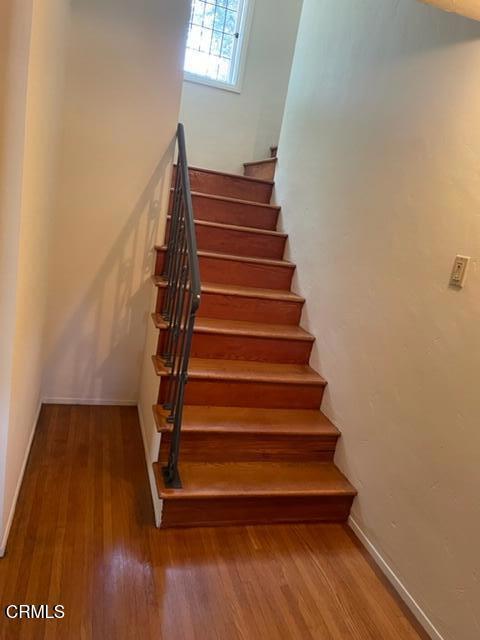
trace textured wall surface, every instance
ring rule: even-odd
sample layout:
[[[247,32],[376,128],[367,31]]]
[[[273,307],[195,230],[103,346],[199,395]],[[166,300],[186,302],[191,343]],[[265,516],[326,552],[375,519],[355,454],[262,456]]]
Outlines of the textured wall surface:
[[[2,211],[2,241],[8,246],[0,251],[5,264],[0,264],[1,278],[2,340],[8,339],[8,346],[2,346],[2,378],[1,382],[2,426],[6,440],[0,444],[1,454],[5,455],[4,478],[3,540],[2,551],[10,522],[39,408],[44,367],[44,334],[48,285],[48,260],[50,241],[59,105],[62,93],[64,28],[68,5],[62,0],[16,0],[12,5],[10,36],[1,43],[7,46],[8,71],[5,86],[8,92],[8,108],[6,114],[6,132],[2,139],[6,156],[3,174],[4,186],[0,200]],[[8,300],[4,299],[5,285],[9,281],[11,285]],[[9,330],[4,329],[9,316]]]
[[[360,492],[352,515],[446,640],[477,640],[480,636],[480,496],[480,187],[480,24],[410,0],[305,0],[280,142],[277,187],[292,258],[298,265],[296,288],[308,299],[303,322],[317,337],[313,363],[329,381],[325,410],[343,432],[337,461]],[[448,288],[450,271],[457,252],[473,258],[465,288],[459,291]]]
[[[182,83],[182,71],[188,11],[188,0],[73,0],[67,40],[66,81],[60,150],[61,168],[58,175],[51,260],[48,326],[48,355],[44,394],[49,399],[101,402],[137,402],[151,286],[152,253],[159,214],[155,203],[171,154],[171,143],[176,132]]]

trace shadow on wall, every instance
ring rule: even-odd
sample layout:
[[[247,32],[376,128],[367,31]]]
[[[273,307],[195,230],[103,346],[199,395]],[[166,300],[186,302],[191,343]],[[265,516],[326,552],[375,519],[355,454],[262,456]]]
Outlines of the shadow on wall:
[[[45,401],[62,401],[135,403],[137,399],[147,322],[150,315],[151,288],[150,277],[153,272],[154,248],[158,238],[163,237],[168,201],[172,160],[175,141],[172,141],[167,152],[156,167],[116,240],[112,246],[85,295],[81,297],[58,335],[51,337],[45,365]],[[121,375],[127,369],[134,370],[135,386],[123,382],[133,377]],[[118,380],[111,382],[116,373],[118,371]],[[52,304],[50,316],[55,312]]]

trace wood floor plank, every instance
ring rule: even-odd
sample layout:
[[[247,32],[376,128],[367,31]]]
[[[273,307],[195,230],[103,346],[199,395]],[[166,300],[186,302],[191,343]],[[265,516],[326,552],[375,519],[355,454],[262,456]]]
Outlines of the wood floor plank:
[[[17,507],[5,558],[0,560],[0,640],[163,640],[195,640],[199,638],[211,640],[297,640],[417,640],[425,637],[374,568],[347,528],[342,525],[285,525],[161,531],[155,529],[140,429],[135,407],[74,407],[49,405],[42,410]],[[2,613],[7,603],[64,604],[66,615],[62,620],[8,620]]]

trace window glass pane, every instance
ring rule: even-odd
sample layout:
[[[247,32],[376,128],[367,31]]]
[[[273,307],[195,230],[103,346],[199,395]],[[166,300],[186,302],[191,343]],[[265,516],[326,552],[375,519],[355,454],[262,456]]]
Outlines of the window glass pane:
[[[212,29],[214,25],[215,11],[215,5],[211,4],[206,4],[205,7],[205,13],[203,21],[203,26]]]
[[[226,10],[219,6],[216,9],[215,17],[214,26],[216,30],[223,31],[226,17]]]
[[[221,58],[219,63],[219,67],[217,79],[221,81],[227,82],[229,80],[230,68],[230,63],[229,61],[222,58]]]
[[[222,44],[222,33],[217,31],[213,31],[212,41],[211,54],[214,56],[220,56],[221,52]]]
[[[215,79],[217,79],[220,59],[219,57],[209,55],[209,60],[208,67],[206,75],[210,78]]]
[[[236,32],[237,18],[237,13],[229,10],[227,10],[226,13],[225,29],[224,29],[226,33],[234,34]]]
[[[187,49],[200,50],[201,43],[202,39],[202,28],[193,24],[190,29],[189,35],[187,43]]]
[[[205,3],[200,0],[194,0],[192,7],[192,15],[191,22],[196,25],[202,25],[203,15],[204,15]]]
[[[221,55],[225,58],[231,59],[233,51],[233,49],[234,37],[230,35],[224,35],[223,42],[222,51]]]
[[[228,8],[234,10],[234,11],[238,11],[239,5],[239,0],[228,0]]]
[[[210,51],[211,37],[213,32],[211,30],[207,29],[202,29],[202,33],[201,40],[200,49],[202,52],[209,53]]]
[[[197,51],[187,51],[186,54],[185,70],[190,72],[194,74],[202,76],[206,74],[207,69],[208,65],[208,55],[201,53]]]
[[[224,7],[226,7],[228,3],[228,0],[217,0],[216,4],[219,6]]]

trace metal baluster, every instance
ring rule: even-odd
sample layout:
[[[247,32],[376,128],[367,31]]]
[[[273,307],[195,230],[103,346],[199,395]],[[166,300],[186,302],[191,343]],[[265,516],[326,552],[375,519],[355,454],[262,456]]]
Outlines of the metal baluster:
[[[188,277],[188,256],[186,250],[183,255],[183,258],[178,289],[177,303],[175,312],[173,332],[172,330],[173,339],[171,346],[171,359],[169,364],[171,371],[167,396],[173,401],[164,408],[171,409],[170,421],[171,420],[175,409],[175,391],[173,391],[178,383],[178,363],[183,345],[183,337],[185,332],[183,319]]]
[[[165,343],[163,356],[167,366],[171,366],[171,360],[172,352],[175,336],[175,330],[177,323],[177,314],[179,302],[181,280],[183,265],[187,251],[187,244],[184,235],[184,225],[181,225],[181,231],[179,243],[177,247],[177,253],[175,257],[174,272],[175,278],[171,294],[170,307],[168,312],[169,326],[167,332],[167,338]]]
[[[170,262],[168,284],[164,302],[162,314],[165,320],[169,320],[172,312],[172,307],[175,290],[177,284],[179,252],[179,246],[185,236],[185,209],[183,200],[180,200],[175,217],[170,219],[170,236],[171,246],[169,262]]]
[[[192,312],[192,300],[190,296],[186,326],[184,345],[183,346],[176,401],[175,400],[176,409],[170,450],[169,455],[168,464],[164,471],[165,480],[167,485],[173,488],[181,488],[182,484],[178,471],[178,464],[184,401],[185,387],[188,381],[188,367],[189,357],[193,335],[195,316]]]
[[[174,252],[174,244],[173,239],[175,238],[179,216],[179,210],[181,199],[181,173],[179,169],[180,161],[180,157],[178,157],[173,198],[173,205],[170,214],[170,224],[168,236],[167,249],[163,271],[163,277],[169,282],[169,278],[172,260],[172,255]]]

